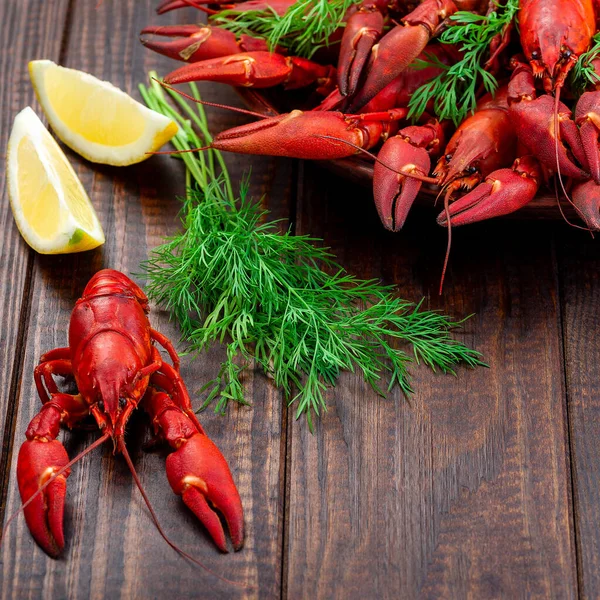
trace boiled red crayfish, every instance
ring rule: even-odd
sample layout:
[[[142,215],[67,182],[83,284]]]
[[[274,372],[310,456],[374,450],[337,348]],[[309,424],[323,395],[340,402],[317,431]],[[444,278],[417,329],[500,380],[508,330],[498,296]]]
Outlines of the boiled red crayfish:
[[[133,411],[141,405],[150,416],[157,438],[165,440],[175,450],[167,457],[166,472],[172,488],[205,526],[218,547],[223,551],[228,551],[224,531],[215,509],[224,515],[235,551],[242,547],[244,539],[244,519],[240,497],[225,459],[217,447],[206,434],[192,410],[189,395],[179,373],[179,358],[171,342],[151,327],[147,315],[149,310],[147,297],[135,283],[118,271],[107,269],[96,273],[88,283],[71,316],[68,347],[54,349],[42,356],[35,370],[35,382],[43,406],[28,426],[18,457],[17,476],[26,521],[34,538],[47,554],[55,558],[64,548],[63,517],[67,478],[71,466],[79,457],[70,461],[63,445],[57,438],[60,426],[75,427],[88,416],[92,416],[103,434],[94,447],[111,438],[116,452],[123,455],[146,501],[146,496],[136,474],[124,441],[126,425]],[[78,387],[77,395],[60,392],[52,376],[74,377]],[[174,366],[163,361],[155,343],[160,344],[169,354]]]

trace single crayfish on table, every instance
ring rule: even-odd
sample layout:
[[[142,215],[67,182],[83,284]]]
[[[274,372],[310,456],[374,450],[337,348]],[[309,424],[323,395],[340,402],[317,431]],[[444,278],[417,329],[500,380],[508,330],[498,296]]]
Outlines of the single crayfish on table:
[[[262,154],[320,160],[355,159],[373,161],[373,185],[375,205],[384,227],[394,232],[402,228],[417,195],[424,185],[444,199],[444,209],[436,219],[441,226],[459,226],[511,213],[532,202],[543,188],[555,193],[558,204],[572,205],[587,229],[600,230],[600,37],[596,38],[600,16],[600,0],[425,0],[421,1],[375,0],[351,1],[336,30],[310,58],[290,54],[294,46],[285,35],[277,38],[278,45],[270,45],[261,28],[241,30],[236,24],[241,17],[268,13],[282,20],[298,4],[292,1],[258,0],[238,4],[187,0],[166,0],[159,8],[160,13],[190,5],[210,14],[210,24],[144,28],[142,41],[148,48],[186,63],[163,78],[167,85],[196,81],[217,81],[244,88],[313,89],[308,102],[285,113],[261,117],[258,121],[219,133],[211,144],[216,149],[239,153]],[[484,46],[475,47],[470,33],[476,28]],[[174,38],[163,42],[149,36],[164,36]]]
[[[42,356],[34,374],[36,386],[43,406],[28,426],[18,457],[17,476],[26,522],[35,540],[48,555],[56,558],[64,548],[63,518],[67,479],[71,466],[85,454],[108,439],[112,439],[115,452],[123,455],[147,504],[157,528],[169,545],[191,560],[198,562],[174,545],[162,531],[135,471],[124,441],[127,423],[134,410],[140,405],[150,417],[157,440],[166,441],[173,449],[166,462],[167,478],[172,488],[203,524],[220,550],[228,552],[225,534],[217,510],[224,516],[234,549],[239,551],[244,541],[244,520],[241,500],[225,458],[207,435],[194,414],[188,393],[179,373],[179,358],[171,342],[151,327],[148,318],[148,298],[135,283],[118,271],[106,269],[95,274],[87,285],[71,316],[69,331],[69,346],[52,350]],[[75,428],[92,418],[102,433],[101,437],[85,451],[70,461],[63,444],[57,438],[61,426]],[[74,394],[61,392],[52,376],[74,378],[78,391]],[[173,364],[163,361],[155,342],[166,350]]]

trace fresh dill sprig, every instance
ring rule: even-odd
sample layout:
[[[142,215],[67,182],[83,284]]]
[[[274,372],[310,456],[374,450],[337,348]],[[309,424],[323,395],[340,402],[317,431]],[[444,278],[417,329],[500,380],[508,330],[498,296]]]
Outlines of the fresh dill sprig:
[[[473,367],[482,364],[479,353],[453,338],[450,332],[462,324],[436,312],[395,297],[393,288],[372,280],[360,280],[345,272],[319,240],[280,231],[280,223],[266,221],[268,213],[248,197],[248,178],[242,181],[237,199],[231,195],[229,177],[217,151],[203,159],[192,153],[181,154],[186,163],[189,189],[182,207],[183,230],[152,251],[142,270],[148,275],[148,295],[172,313],[192,351],[203,351],[216,341],[226,344],[226,357],[215,379],[204,386],[208,393],[203,408],[214,402],[216,411],[224,411],[230,400],[246,404],[240,373],[249,365],[255,363],[283,389],[289,402],[297,404],[296,416],[305,415],[312,430],[314,416],[324,411],[326,387],[334,385],[343,370],[359,371],[377,392],[383,396],[382,383],[386,379],[388,391],[397,385],[406,395],[412,392],[407,366],[412,362],[423,363],[444,373],[452,373],[459,362]],[[143,97],[150,107],[177,120],[182,129],[173,142],[178,149],[204,146],[210,139],[203,110],[198,115],[181,97],[173,96],[183,114],[198,126],[199,132],[193,130],[190,123],[169,105],[162,89],[154,82],[149,89],[141,87]],[[399,343],[412,348],[412,354],[398,347]],[[222,171],[217,177],[217,164]]]
[[[442,73],[416,90],[411,97],[409,104],[409,118],[418,119],[424,113],[429,102],[433,100],[433,110],[439,120],[449,119],[458,125],[475,110],[477,102],[477,92],[482,84],[487,92],[494,93],[499,85],[494,76],[485,69],[485,58],[489,52],[490,43],[495,36],[503,34],[506,29],[515,19],[519,9],[519,0],[508,0],[487,16],[483,16],[465,11],[459,11],[450,17],[451,24],[440,36],[441,43],[456,45],[464,55],[459,61],[451,65],[445,65],[433,56],[428,56],[428,60],[419,60],[414,63],[417,68],[436,66],[443,69]]]
[[[571,81],[571,89],[578,95],[582,94],[590,85],[596,85],[600,82],[600,78],[591,63],[600,56],[600,33],[597,33],[592,39],[592,44],[589,50],[581,55],[577,61],[573,69]]]
[[[310,58],[319,48],[328,44],[329,37],[343,24],[343,18],[349,8],[362,0],[297,0],[282,16],[270,9],[241,12],[234,9],[221,11],[211,19],[214,24],[237,34],[246,34],[265,38],[272,50],[278,45],[286,48],[294,55]]]

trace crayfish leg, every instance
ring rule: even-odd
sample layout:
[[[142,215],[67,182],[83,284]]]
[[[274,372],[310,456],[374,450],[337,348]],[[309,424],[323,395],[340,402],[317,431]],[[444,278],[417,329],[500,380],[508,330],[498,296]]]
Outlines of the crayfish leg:
[[[176,371],[179,372],[180,362],[179,356],[172,343],[170,339],[154,329],[150,329],[150,334],[152,339],[156,342],[160,344],[167,352],[173,363],[173,366]]]
[[[52,376],[59,375],[64,377],[69,376],[73,376],[73,371],[71,361],[66,358],[58,358],[51,360],[46,360],[40,363],[34,370],[34,379],[39,396],[43,403],[50,402],[52,394],[58,394],[59,390]]]

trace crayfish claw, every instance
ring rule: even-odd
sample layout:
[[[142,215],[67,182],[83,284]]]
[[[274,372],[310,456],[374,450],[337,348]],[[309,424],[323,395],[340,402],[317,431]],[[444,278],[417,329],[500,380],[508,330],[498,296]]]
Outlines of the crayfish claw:
[[[392,30],[373,48],[370,61],[366,68],[366,75],[364,83],[352,103],[350,111],[356,111],[364,106],[412,63],[423,50],[429,41],[430,37],[425,28],[419,26],[413,27],[398,27]]]
[[[228,56],[213,58],[184,66],[165,76],[165,82],[171,84],[187,83],[193,81],[212,81],[224,83],[236,86],[260,88],[271,87],[285,82],[290,76],[292,70],[291,61],[282,55],[265,52],[250,52],[248,53],[239,53]]]
[[[219,549],[228,552],[222,524],[215,510],[222,514],[228,526],[233,546],[236,551],[242,548],[244,541],[244,523],[243,510],[240,497],[225,459],[216,445],[204,434],[196,433],[183,442],[179,449],[168,456],[166,468],[169,481],[174,492],[182,497],[185,503],[194,513],[206,528]]]
[[[596,184],[594,180],[589,180],[585,182],[577,184],[573,189],[572,195],[573,203],[579,215],[590,229],[594,231],[600,231],[600,185]]]
[[[588,179],[587,169],[588,163],[579,133],[571,117],[571,110],[559,101],[558,106],[558,115],[555,115],[555,99],[547,94],[536,99],[528,101],[514,102],[510,103],[510,115],[519,139],[531,154],[536,156],[540,162],[555,171],[559,171],[562,175],[576,179]],[[554,119],[558,120],[559,133],[558,138],[555,132]],[[580,165],[576,164],[574,160],[578,161]]]
[[[210,3],[205,0],[163,0],[156,9],[157,14],[161,15],[170,11],[188,7],[200,8],[200,5]],[[219,2],[215,0],[214,4],[219,4]]]
[[[359,10],[350,16],[346,24],[341,42],[337,73],[337,77],[339,90],[343,96],[353,95],[356,91],[363,70],[368,60],[374,45],[379,39],[383,31],[384,23],[383,15],[375,3],[363,5]]]
[[[521,208],[533,199],[538,190],[541,177],[541,169],[537,160],[531,156],[526,156],[516,160],[511,168],[499,169],[489,174],[485,180],[467,194],[451,204],[448,209],[451,226],[458,226],[472,223],[508,214]],[[445,227],[448,222],[446,211],[442,211],[437,218],[437,223]]]
[[[152,35],[175,38],[167,41],[159,41],[145,37],[140,37],[141,43],[149,49],[173,59],[185,62],[192,63],[235,54],[241,50],[235,35],[231,32],[208,26],[184,25],[176,25],[174,26],[147,27],[140,32],[140,36]]]
[[[177,405],[171,396],[150,386],[144,398],[144,407],[150,415],[154,424],[155,432],[165,439],[174,450],[166,459],[166,474],[174,493],[181,496],[185,504],[190,508],[205,527],[217,546],[224,552],[228,551],[224,531],[217,510],[224,518],[228,527],[234,549],[239,550],[244,544],[244,518],[241,500],[225,458],[218,448],[202,430],[196,420],[191,418],[182,407]]]
[[[193,81],[214,81],[240,87],[267,88],[282,84],[288,89],[294,89],[304,87],[317,82],[317,91],[326,94],[330,92],[332,68],[327,66],[322,66],[309,60],[298,57],[291,57],[266,51],[258,50],[218,57],[186,65],[165,76],[165,82],[169,84],[187,83]]]
[[[227,553],[228,551],[224,529],[218,516],[209,505],[202,492],[197,488],[190,484],[182,493],[182,498],[185,504],[193,511],[196,516],[206,528],[214,542],[221,551]]]
[[[600,93],[597,91],[583,93],[577,103],[575,115],[585,155],[589,164],[589,170],[596,184],[600,184],[600,150],[599,146],[600,128]]]
[[[428,152],[423,148],[413,146],[407,141],[398,136],[387,139],[378,155],[378,161],[374,166],[373,189],[375,204],[382,223],[386,229],[397,233],[403,226],[409,211],[422,185],[421,181],[407,175],[410,173],[427,177],[430,169],[430,158]],[[397,171],[403,171],[405,175]]]
[[[401,229],[424,180],[435,181],[427,177],[431,166],[430,154],[437,154],[445,138],[443,127],[434,119],[423,125],[409,126],[399,131],[397,135],[386,140],[378,155],[378,159],[374,167],[373,187],[375,203],[380,217],[385,228],[395,232]]]
[[[373,46],[369,62],[367,66],[365,79],[352,104],[351,110],[355,111],[361,108],[409,66],[425,48],[444,20],[456,12],[457,8],[451,0],[424,0],[417,8],[403,18],[403,24],[395,27],[382,37],[378,44]]]
[[[64,547],[63,517],[66,492],[66,480],[70,471],[68,470],[58,476],[41,491],[38,491],[51,477],[68,463],[68,456],[62,443],[56,440],[46,441],[36,439],[25,441],[20,449],[17,465],[17,479],[23,504],[29,502],[24,509],[25,520],[35,540],[46,553],[52,557],[59,556]]]

